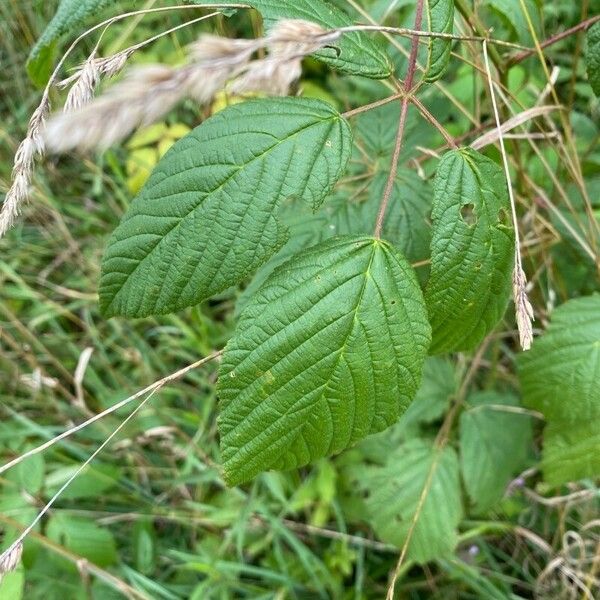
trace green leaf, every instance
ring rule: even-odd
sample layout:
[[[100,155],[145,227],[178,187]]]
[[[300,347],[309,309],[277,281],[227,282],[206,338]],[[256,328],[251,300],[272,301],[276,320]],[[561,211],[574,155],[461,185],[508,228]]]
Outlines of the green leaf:
[[[428,357],[425,362],[423,370],[422,383],[413,401],[406,412],[402,417],[401,421],[404,425],[413,424],[430,423],[441,417],[448,408],[450,399],[457,392],[457,375],[453,363],[447,359],[439,357]]]
[[[492,507],[503,495],[509,482],[524,465],[531,436],[531,427],[530,418],[525,414],[519,414],[517,398],[509,394],[492,391],[473,393],[468,399],[469,409],[462,413],[460,420],[461,469],[466,489],[476,512],[483,513]]]
[[[600,20],[590,27],[587,32],[587,44],[586,63],[588,80],[592,89],[597,97],[600,97]]]
[[[272,274],[242,314],[237,330],[227,346],[221,363],[218,389],[222,404],[219,426],[225,479],[231,485],[249,480],[266,469],[290,469],[341,451],[365,436],[382,430],[396,422],[412,400],[419,385],[422,366],[430,340],[430,330],[420,289],[413,271],[403,256],[386,243],[372,238],[344,236],[330,240],[302,252],[280,267]]]
[[[236,303],[236,309],[239,313],[273,270],[299,251],[337,235],[367,235],[373,230],[387,175],[379,172],[369,186],[369,198],[356,202],[339,192],[327,199],[318,210],[300,199],[292,198],[283,203],[279,214],[283,224],[289,228],[289,240],[272,258],[259,269]],[[428,258],[431,233],[428,219],[431,203],[430,183],[420,179],[414,171],[400,169],[393,188],[391,203],[384,225],[383,237],[401,251],[409,261],[414,262]]]
[[[493,329],[504,313],[511,291],[511,279],[514,257],[514,233],[510,220],[510,209],[506,180],[502,170],[494,161],[471,149],[459,149],[446,154],[439,163],[435,178],[432,217],[431,272],[425,294],[433,332],[432,353],[472,350]]]
[[[370,523],[381,540],[403,547],[413,521],[424,489],[429,478],[429,487],[408,547],[408,558],[421,563],[452,555],[458,541],[457,528],[462,516],[458,458],[451,447],[440,449],[425,440],[412,439],[390,452],[385,465],[350,465],[345,474],[354,493],[363,505],[363,518]]]
[[[431,83],[437,80],[442,76],[446,69],[449,61],[452,43],[452,40],[440,38],[428,38],[428,50],[426,72],[424,81]],[[427,11],[428,31],[437,33],[453,34],[454,12],[454,0],[427,0]]]
[[[355,119],[355,136],[364,146],[369,158],[373,161],[377,160],[377,168],[389,174],[389,166],[394,149],[397,126],[400,114],[400,102],[391,102],[374,109],[358,114]],[[406,162],[414,155],[414,151],[417,146],[430,143],[432,139],[432,128],[418,116],[417,111],[411,110],[407,114],[402,147],[399,157],[400,164]],[[364,161],[362,152],[359,157]]]
[[[384,224],[384,237],[395,245],[406,257],[411,262],[418,262],[428,259],[430,254],[431,228],[429,221],[429,215],[432,204],[432,193],[430,184],[422,179],[413,171],[406,169],[399,169],[393,184],[389,205]],[[370,187],[370,194],[368,207],[370,208],[369,227],[373,227],[387,180],[387,173],[380,172],[375,176]]]
[[[368,34],[359,32],[352,32],[345,34],[328,48],[324,48],[315,53],[315,57],[341,72],[379,79],[389,77],[392,73],[392,67],[388,58],[379,45],[372,41]],[[352,20],[343,12],[331,3],[324,0],[295,0],[291,2],[287,0],[250,0],[245,3],[254,8],[261,13],[267,30],[275,24],[279,19],[302,19],[318,23],[328,29],[353,25]],[[238,4],[237,0],[224,0],[224,4]],[[199,0],[193,0],[199,4]]]
[[[21,600],[24,596],[25,572],[23,566],[19,565],[14,571],[4,574],[0,580],[0,598],[5,598],[8,600]]]
[[[45,468],[45,462],[42,455],[38,454],[30,457],[21,462],[12,470],[7,473],[6,480],[12,482],[19,493],[25,491],[29,494],[34,495],[38,493],[42,487],[44,482]],[[29,450],[32,446],[26,446],[23,451]]]
[[[509,28],[516,33],[517,38],[522,44],[533,47],[534,43],[528,24],[527,20],[521,5],[521,0],[485,0],[485,4],[498,14]],[[542,22],[540,9],[536,0],[524,0],[525,5],[528,14],[532,21],[536,35],[539,41],[541,34],[541,24]]]
[[[41,86],[47,82],[51,71],[57,41],[65,33],[76,31],[78,27],[92,17],[97,16],[98,12],[117,3],[117,0],[61,0],[54,16],[31,51],[26,68],[33,82]]]
[[[75,517],[62,513],[57,513],[49,520],[46,530],[46,536],[51,540],[77,555],[87,559],[94,564],[101,567],[108,566],[117,562],[117,554],[115,541],[109,530],[100,527],[93,521],[85,518]],[[59,561],[63,564],[64,560]]]
[[[600,475],[600,396],[598,392],[600,388],[600,295],[594,295],[570,300],[552,313],[550,325],[543,335],[535,339],[530,351],[519,355],[518,370],[525,405],[544,414],[546,421],[544,436],[542,467],[546,481],[552,485]]]
[[[296,98],[274,98],[251,101],[228,107],[209,119],[175,144],[164,156],[112,235],[105,253],[100,288],[100,304],[105,315],[143,316],[171,312],[193,305],[241,281],[269,258],[285,241],[287,233],[277,220],[276,209],[285,197],[295,196],[317,206],[329,192],[341,174],[350,155],[351,133],[347,124],[333,108],[319,100]]]

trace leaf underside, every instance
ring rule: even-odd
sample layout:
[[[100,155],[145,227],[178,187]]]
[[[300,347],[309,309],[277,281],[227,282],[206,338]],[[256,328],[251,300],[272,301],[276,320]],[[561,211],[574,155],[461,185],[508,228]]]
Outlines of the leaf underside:
[[[435,178],[432,217],[431,272],[425,293],[433,334],[431,353],[472,350],[493,329],[505,311],[511,292],[511,279],[514,257],[514,232],[510,220],[510,208],[505,178],[501,168],[490,159],[470,149],[460,149],[446,154],[439,163]]]
[[[546,332],[535,340],[530,350],[519,355],[518,370],[524,405],[542,413],[546,420],[544,435],[542,468],[546,482],[556,485],[587,477],[596,477],[600,475],[600,340],[600,295],[594,295],[570,300],[552,313],[551,322]]]
[[[404,257],[386,243],[372,238],[343,236],[329,240],[302,252],[274,271],[241,315],[237,330],[226,348],[220,368],[218,391],[222,403],[219,424],[225,480],[232,485],[251,479],[263,470],[299,467],[324,456],[339,452],[365,436],[382,430],[393,424],[406,409],[418,388],[423,363],[430,340],[430,330],[420,289],[414,273]]]
[[[316,52],[314,56],[337,70],[350,74],[357,75],[379,79],[389,77],[392,72],[391,63],[383,50],[364,32],[351,32],[345,34],[328,48],[324,48]],[[301,19],[317,23],[328,29],[353,25],[352,21],[348,15],[328,1],[320,0],[250,0],[246,3],[261,13],[267,30],[279,20],[284,19]],[[225,4],[238,4],[238,0],[225,0]],[[202,3],[198,0],[194,0],[195,3]]]
[[[137,317],[171,312],[193,305],[243,280],[270,257],[286,241],[287,233],[277,220],[277,208],[285,197],[296,196],[316,207],[330,191],[342,172],[350,154],[351,133],[347,124],[335,110],[322,101],[296,98],[277,98],[251,101],[229,107],[206,121],[175,144],[161,160],[141,192],[134,200],[110,239],[103,261],[100,288],[100,303],[104,314]]]

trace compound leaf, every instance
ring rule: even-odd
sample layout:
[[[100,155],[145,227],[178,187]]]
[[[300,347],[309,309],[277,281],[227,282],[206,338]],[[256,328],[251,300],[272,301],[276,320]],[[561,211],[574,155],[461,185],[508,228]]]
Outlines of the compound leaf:
[[[226,348],[220,368],[218,389],[222,404],[219,426],[225,479],[231,485],[249,480],[266,469],[291,469],[340,451],[367,435],[383,430],[398,420],[413,398],[419,385],[423,363],[430,340],[430,329],[421,292],[415,274],[405,258],[385,242],[367,237],[341,236],[305,250],[275,270],[243,312],[236,331]]]
[[[277,220],[276,209],[285,197],[296,196],[317,206],[329,192],[342,172],[350,153],[351,133],[347,124],[335,110],[320,100],[296,98],[276,98],[251,101],[229,107],[209,119],[176,143],[164,156],[112,235],[104,256],[100,292],[101,307],[105,315],[143,316],[171,312],[195,304],[241,281],[263,263],[285,242],[287,233]]]
[[[485,391],[472,394],[468,399],[469,409],[462,413],[460,420],[461,469],[466,489],[477,514],[485,512],[501,499],[511,478],[523,467],[531,437],[531,425],[529,416],[518,413],[518,401],[513,395],[492,391]]]
[[[592,89],[597,97],[600,97],[600,22],[597,22],[589,28],[587,32],[587,44],[586,63],[588,80]]]
[[[600,295],[594,295],[570,300],[552,312],[550,325],[544,334],[535,340],[530,351],[519,355],[518,370],[525,405],[544,414],[546,421],[543,446],[542,467],[546,481],[553,485],[600,475],[600,374]]]
[[[511,278],[514,256],[514,232],[509,220],[510,208],[505,177],[500,167],[492,160],[471,149],[459,149],[446,154],[439,163],[434,182],[432,218],[431,271],[425,294],[433,332],[432,353],[471,350],[495,327],[504,312],[511,292]]]
[[[452,43],[452,39],[436,38],[428,38],[428,48],[426,72],[424,80],[430,83],[439,79],[443,74],[447,67],[449,61]],[[427,0],[427,11],[428,31],[436,33],[453,34],[454,12],[454,0]]]
[[[339,40],[332,43],[330,47],[317,51],[314,56],[336,69],[342,72],[379,79],[389,77],[392,72],[391,64],[385,53],[366,33],[357,32],[345,33]],[[248,0],[247,4],[260,12],[267,30],[280,19],[303,19],[317,23],[328,29],[353,25],[348,15],[326,0],[296,0],[292,2],[288,0]],[[225,0],[225,4],[238,4],[237,0]],[[198,4],[201,0],[193,0]]]

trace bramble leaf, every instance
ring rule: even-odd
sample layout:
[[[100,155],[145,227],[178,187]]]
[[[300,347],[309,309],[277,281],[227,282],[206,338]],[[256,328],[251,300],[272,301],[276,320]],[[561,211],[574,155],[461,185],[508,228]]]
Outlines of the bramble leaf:
[[[117,0],[61,0],[55,14],[34,46],[28,59],[27,70],[32,80],[39,85],[44,85],[49,77],[52,66],[54,50],[58,39],[67,32],[71,32],[77,27],[102,10],[117,3]]]
[[[366,33],[358,32],[346,33],[338,40],[330,44],[331,47],[320,49],[314,56],[336,69],[342,72],[379,79],[389,77],[392,72],[391,63],[383,50]],[[328,29],[353,25],[352,21],[349,16],[330,2],[323,0],[249,0],[246,4],[253,7],[261,14],[267,30],[280,19],[303,19],[317,23]],[[225,0],[225,4],[239,4],[238,0]],[[200,4],[200,0],[193,1]]]
[[[485,391],[472,394],[467,401],[469,407],[460,417],[460,430],[461,469],[467,492],[477,513],[485,512],[501,499],[511,478],[523,467],[531,435],[531,427],[530,418],[525,414],[519,414],[517,400],[513,395],[492,391]]]
[[[495,327],[505,310],[511,293],[511,276],[514,258],[514,232],[509,218],[510,208],[505,177],[500,167],[490,159],[471,149],[459,149],[446,154],[439,163],[434,182],[432,218],[431,273],[425,293],[433,334],[431,353],[471,350]]]
[[[456,369],[451,361],[444,357],[428,357],[424,364],[422,382],[413,401],[406,412],[402,417],[402,421],[406,425],[430,423],[441,417],[448,409],[450,400],[457,392],[458,385]]]
[[[414,273],[404,257],[387,243],[368,237],[343,236],[329,240],[302,252],[275,270],[243,312],[236,331],[226,348],[220,368],[218,389],[222,404],[219,426],[225,479],[231,485],[246,481],[267,469],[290,469],[341,451],[365,436],[383,430],[396,422],[412,400],[419,385],[423,363],[430,340],[430,329],[421,292]]]
[[[171,312],[195,304],[241,281],[269,258],[286,241],[286,230],[278,222],[276,209],[285,197],[295,196],[317,206],[329,192],[342,172],[350,153],[351,133],[347,124],[333,108],[319,100],[294,98],[273,98],[250,101],[224,109],[177,142],[164,156],[112,235],[104,256],[100,292],[101,307],[105,315],[143,316]]]
[[[535,340],[530,351],[519,355],[518,370],[525,405],[544,414],[546,421],[543,446],[542,467],[545,479],[549,484],[556,485],[588,477],[596,477],[600,475],[600,374],[600,295],[594,295],[570,300],[555,310],[551,316],[551,322],[544,334]]]
[[[443,74],[447,67],[449,61],[452,43],[452,40],[441,38],[428,38],[428,43],[427,64],[425,73],[424,81],[431,83],[439,79]],[[453,34],[454,10],[454,0],[427,0],[427,11],[428,31],[437,33]]]
[[[360,517],[370,523],[381,540],[402,548],[417,511],[424,488],[428,485],[427,493],[419,514],[408,548],[407,557],[422,564],[430,560],[451,556],[458,541],[457,527],[462,517],[462,508],[459,475],[459,464],[455,451],[449,447],[441,449],[424,440],[414,438],[390,450],[385,465],[364,464],[350,464],[342,471],[346,480],[346,485],[354,499],[354,507],[350,514],[355,518]]]
[[[600,98],[600,22],[596,22],[587,30],[587,44],[586,63],[588,80],[595,95]]]

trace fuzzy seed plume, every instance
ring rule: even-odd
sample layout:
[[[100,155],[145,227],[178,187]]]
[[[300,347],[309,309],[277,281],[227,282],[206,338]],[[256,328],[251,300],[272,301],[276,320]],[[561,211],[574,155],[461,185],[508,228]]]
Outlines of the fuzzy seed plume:
[[[308,21],[300,19],[285,19],[278,22],[271,30],[266,39],[267,44],[271,52],[280,55],[307,55],[317,51],[327,44],[336,40],[340,37],[341,33],[338,31],[328,31],[318,24]]]
[[[231,85],[231,93],[238,94],[254,92],[262,92],[271,95],[285,95],[289,93],[291,87],[301,76],[301,62],[304,57],[318,50],[340,36],[339,32],[329,32],[320,26],[312,22],[299,19],[287,19],[278,22],[264,39],[264,43],[269,51],[269,55],[263,59],[254,61],[250,63],[244,73],[237,78]]]
[[[75,75],[63,81],[63,85],[73,84],[63,113],[52,116],[47,125],[44,137],[48,150],[58,153],[75,149],[85,151],[106,148],[130,135],[136,128],[146,126],[160,119],[184,98],[191,98],[201,105],[209,104],[219,91],[226,88],[234,94],[260,92],[272,95],[287,95],[292,85],[301,77],[301,59],[338,38],[341,33],[326,30],[317,24],[302,20],[281,20],[263,39],[231,39],[209,34],[202,35],[189,49],[189,63],[180,67],[153,65],[131,69],[120,82],[110,88],[101,96],[92,101],[94,90],[101,75],[113,74],[122,68],[127,58],[123,52],[107,59],[89,59]],[[260,48],[268,48],[267,57],[251,60],[252,56]]]
[[[20,561],[23,549],[23,545],[22,542],[18,542],[13,544],[4,552],[0,556],[0,582],[5,574],[9,573],[15,570]]]
[[[125,78],[101,97],[74,111],[57,114],[49,119],[45,132],[45,139],[49,152],[64,152],[74,148],[89,150],[96,148],[105,149],[131,133],[136,127],[148,124],[159,118],[173,107],[181,97],[182,91],[179,85],[181,77],[177,70],[159,65],[141,67],[131,70]]]
[[[515,307],[517,326],[519,332],[520,344],[524,351],[529,350],[533,340],[533,333],[532,322],[535,321],[533,308],[529,300],[527,292],[527,281],[526,276],[520,264],[516,263],[513,273],[513,295]]]
[[[11,228],[20,212],[22,206],[28,199],[36,156],[41,156],[44,152],[44,144],[42,133],[49,108],[48,96],[44,96],[40,104],[31,117],[26,136],[20,144],[15,155],[11,186],[5,196],[0,212],[0,239]]]
[[[88,151],[96,148],[105,149],[128,136],[137,128],[146,126],[158,120],[184,98],[192,98],[202,105],[208,103],[225,84],[235,68],[248,61],[253,51],[252,40],[230,40],[208,35],[203,37],[191,48],[191,56],[196,60],[181,67],[172,67],[161,65],[147,65],[129,70],[123,79],[94,101],[78,106],[73,110],[54,115],[48,122],[45,132],[45,138],[48,149],[56,154],[74,149]],[[117,55],[105,63],[96,71],[113,74],[122,67],[127,57]],[[84,67],[78,82],[73,87],[83,80]]]
[[[79,71],[78,76],[68,93],[63,110],[63,112],[70,112],[78,109],[87,104],[93,99],[95,90],[99,80],[100,74],[96,62],[93,57],[90,57]]]

